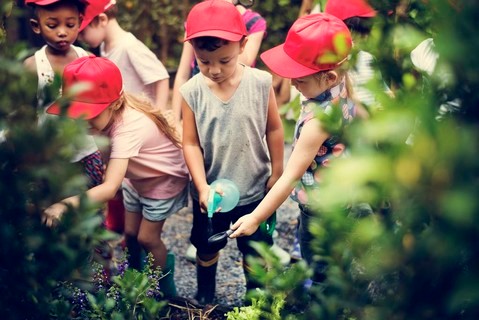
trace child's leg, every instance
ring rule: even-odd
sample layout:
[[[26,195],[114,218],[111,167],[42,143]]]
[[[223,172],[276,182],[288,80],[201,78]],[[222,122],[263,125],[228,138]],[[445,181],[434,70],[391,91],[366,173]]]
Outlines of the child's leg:
[[[161,236],[165,220],[159,221],[150,221],[143,218],[140,227],[138,237],[138,241],[143,248],[153,256],[153,268],[160,267],[162,273],[162,277],[159,281],[160,289],[166,297],[173,297],[177,295],[176,287],[174,281],[174,253],[169,253],[163,241]]]
[[[200,305],[205,305],[213,302],[215,297],[216,281],[216,274],[219,256],[219,252],[214,254],[204,255],[197,253],[196,263],[197,273],[197,293],[195,296],[195,298]]]
[[[246,282],[246,287],[247,291],[260,287],[262,285],[256,280],[256,276],[252,273],[252,269],[247,262],[247,257],[250,256],[258,257],[259,255],[255,249],[250,245],[250,241],[267,243],[271,247],[273,244],[273,240],[272,235],[267,232],[262,231],[259,227],[254,234],[246,237],[241,237],[237,238],[237,244],[239,249],[243,256],[243,268],[245,276]],[[256,208],[260,201],[258,201],[247,205],[235,208],[233,212],[234,214],[234,222],[242,216],[250,213]]]
[[[142,256],[142,248],[138,241],[138,236],[142,219],[142,210],[143,210],[138,193],[132,187],[125,183],[122,184],[123,202],[126,211],[125,214],[124,232],[125,240],[128,252],[128,259],[129,267],[139,270],[141,270],[143,265]]]
[[[299,215],[297,219],[297,224],[294,236],[294,240],[290,255],[291,257],[292,262],[296,262],[302,259],[300,246],[299,237],[299,219],[300,221]]]
[[[125,216],[124,233],[125,237],[125,241],[128,252],[128,261],[129,267],[139,270],[143,269],[142,268],[142,248],[138,241],[138,237],[140,226],[142,219],[141,213],[137,212],[126,211]]]
[[[215,296],[216,280],[216,273],[219,256],[219,251],[226,246],[227,240],[211,245],[208,244],[208,218],[206,214],[201,212],[198,201],[193,200],[192,206],[193,208],[193,225],[190,239],[192,244],[197,248],[196,259],[197,281],[197,292],[195,298],[199,304],[203,305],[208,304],[213,302]],[[230,220],[222,214],[217,214],[213,216],[213,233],[217,233],[228,229]]]
[[[314,237],[309,230],[309,226],[313,217],[313,213],[309,211],[306,207],[300,205],[300,216],[298,228],[298,232],[301,252],[301,256],[305,259],[308,264],[313,270],[313,276],[311,280],[316,284],[322,283],[326,278],[327,261],[321,260],[314,259],[314,253],[311,248],[311,245],[314,239]]]
[[[167,263],[166,262],[167,248],[162,240],[161,236],[165,220],[161,221],[150,221],[146,219],[142,219],[139,230],[138,237],[138,241],[141,246],[148,252],[152,254],[154,259],[153,263],[154,267],[160,266],[163,271]]]
[[[184,190],[177,195],[169,199],[153,199],[139,196],[142,207],[142,214],[143,218],[140,225],[138,236],[138,241],[143,248],[153,256],[153,267],[160,267],[163,275],[159,282],[160,289],[166,297],[172,297],[177,295],[176,288],[174,281],[174,255],[168,252],[165,244],[162,239],[162,234],[164,223],[168,217],[187,205],[187,197],[188,191],[186,187]]]

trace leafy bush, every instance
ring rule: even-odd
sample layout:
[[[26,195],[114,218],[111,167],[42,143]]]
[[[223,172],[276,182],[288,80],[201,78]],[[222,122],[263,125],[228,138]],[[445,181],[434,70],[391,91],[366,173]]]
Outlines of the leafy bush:
[[[479,239],[478,161],[479,97],[475,92],[479,85],[477,74],[478,58],[473,54],[479,47],[479,41],[475,34],[479,7],[470,1],[369,1],[380,11],[368,41],[356,42],[356,50],[364,49],[372,53],[383,76],[393,89],[394,98],[384,94],[381,85],[372,82],[367,86],[376,91],[379,104],[370,107],[371,119],[354,123],[347,133],[352,157],[337,161],[324,173],[321,191],[314,195],[318,214],[310,228],[315,236],[314,248],[317,256],[329,262],[328,276],[323,288],[314,288],[306,293],[311,298],[301,310],[291,310],[286,303],[282,312],[284,318],[301,319],[477,319],[479,312],[479,254],[476,243]],[[410,51],[426,37],[433,37],[439,57],[436,71],[430,76],[414,68],[409,57]],[[354,203],[370,203],[375,213],[367,215],[352,211],[345,214],[343,208]],[[459,102],[461,107],[438,118],[440,107],[452,102]],[[289,274],[289,280],[301,285],[302,277]],[[273,306],[271,300],[267,299],[263,309]],[[272,296],[275,291],[266,285]]]
[[[72,122],[59,118],[40,127],[37,122],[37,111],[35,107],[36,81],[35,75],[26,73],[22,65],[14,58],[15,46],[0,46],[0,129],[1,133],[0,150],[0,190],[2,197],[0,204],[0,217],[2,221],[0,228],[0,240],[3,244],[0,253],[2,264],[0,271],[0,307],[4,312],[4,319],[37,319],[48,318],[48,306],[57,283],[77,276],[86,277],[91,272],[86,264],[91,258],[94,247],[109,236],[101,227],[102,218],[98,214],[98,206],[93,206],[83,199],[78,209],[70,209],[62,224],[55,228],[48,228],[41,223],[41,212],[49,205],[68,195],[85,191],[85,181],[78,168],[69,161],[72,151],[72,144],[76,143],[79,133],[86,129],[82,126],[72,126]]]
[[[110,275],[108,269],[98,263],[93,265],[95,272],[91,284],[85,288],[79,283],[65,282],[60,286],[59,293],[54,305],[66,305],[71,304],[73,307],[71,313],[73,318],[78,319],[160,319],[161,311],[165,312],[167,304],[160,289],[159,282],[162,276],[161,268],[153,268],[153,258],[151,254],[148,255],[148,261],[143,272],[128,267],[126,253],[117,260],[118,266],[114,276]],[[54,314],[60,319],[59,314]]]

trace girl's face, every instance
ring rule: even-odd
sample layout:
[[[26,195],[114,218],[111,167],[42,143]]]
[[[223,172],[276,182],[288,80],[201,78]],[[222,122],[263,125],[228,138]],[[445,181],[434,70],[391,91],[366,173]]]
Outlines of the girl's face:
[[[203,50],[195,48],[195,53],[199,68],[202,74],[214,82],[219,84],[233,76],[238,66],[238,57],[242,52],[244,48],[244,42],[241,45],[240,42],[230,42],[213,51]]]
[[[328,73],[319,73],[299,78],[292,79],[292,83],[298,91],[300,91],[307,99],[311,99],[316,97],[331,87],[331,84],[328,78]]]
[[[113,112],[111,108],[111,106],[107,108],[96,117],[89,120],[88,119],[89,126],[90,124],[89,130],[90,134],[98,134],[105,130],[110,123],[112,119]]]
[[[71,44],[75,42],[78,35],[80,24],[80,14],[77,7],[72,4],[65,3],[52,9],[38,6],[36,9],[37,19],[31,19],[30,22],[33,30],[36,34],[40,34],[48,45],[54,50],[60,52],[67,52],[70,48]]]

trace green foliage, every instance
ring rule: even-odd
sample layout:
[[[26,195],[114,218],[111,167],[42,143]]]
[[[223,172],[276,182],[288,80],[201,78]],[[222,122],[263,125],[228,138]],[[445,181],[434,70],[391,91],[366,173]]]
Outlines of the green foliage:
[[[300,1],[290,0],[265,0],[263,1],[256,1],[252,9],[253,10],[261,14],[267,21],[267,33],[266,37],[263,41],[260,49],[260,53],[265,51],[283,42],[287,32],[292,24],[298,16],[300,4]],[[266,68],[260,59],[257,60],[257,68]]]
[[[280,107],[279,112],[281,116],[284,131],[285,141],[289,143],[292,143],[294,135],[294,131],[296,123],[296,121],[299,117],[301,109],[300,95],[298,94],[295,98],[288,103]]]
[[[263,291],[259,291],[258,294],[258,298],[253,298],[250,306],[236,307],[231,311],[226,314],[227,320],[257,320],[261,319],[278,320],[282,320],[280,312],[283,308],[284,302],[284,298],[282,294],[279,294],[273,297],[273,301],[271,303],[271,313],[263,310],[267,305],[267,297]]]
[[[109,236],[101,227],[101,218],[98,214],[98,206],[94,206],[83,199],[78,209],[69,208],[61,224],[54,228],[48,228],[41,223],[42,211],[51,204],[65,197],[85,190],[85,181],[78,167],[70,163],[72,144],[76,142],[80,133],[84,132],[85,127],[81,125],[73,126],[71,121],[59,117],[38,126],[36,103],[36,76],[26,72],[21,64],[15,58],[15,45],[0,46],[0,129],[1,133],[0,146],[0,190],[2,197],[0,204],[0,217],[2,221],[0,228],[0,240],[3,245],[0,254],[2,265],[0,269],[0,309],[4,311],[3,319],[41,319],[48,318],[48,306],[58,282],[77,277],[87,277],[91,271],[87,266],[94,247]],[[68,309],[68,306],[56,306],[59,308]]]
[[[178,66],[182,48],[182,41],[184,30],[183,23],[184,25],[185,15],[189,7],[188,1],[160,0],[119,0],[117,3],[119,10],[119,22],[125,30],[132,32],[134,34],[153,51],[167,68],[175,68]]]
[[[474,36],[479,7],[470,1],[453,1],[439,0],[434,2],[416,1],[370,1],[380,11],[367,41],[357,41],[356,46],[372,53],[377,58],[377,66],[394,92],[394,98],[384,94],[382,86],[372,83],[367,85],[377,93],[378,104],[369,107],[371,117],[366,121],[357,121],[345,132],[352,156],[334,161],[324,173],[321,188],[314,196],[317,214],[310,229],[315,236],[313,247],[316,257],[328,262],[327,279],[322,287],[313,287],[308,293],[310,300],[298,310],[285,303],[282,318],[313,319],[477,319],[479,312],[479,253],[477,247],[479,236],[478,161],[479,97],[475,92],[479,85],[477,73],[478,57],[472,53],[479,49],[478,38]],[[409,54],[420,41],[433,36],[440,57],[435,71],[430,77],[413,68]],[[452,101],[461,103],[459,109],[438,118],[440,107]],[[372,205],[373,213],[365,214],[361,207],[365,203]],[[289,279],[299,285],[304,278],[297,275]],[[267,295],[279,292],[266,285]],[[268,284],[268,277],[258,269],[263,281]],[[266,298],[266,305],[261,306],[262,311],[273,303]],[[288,296],[289,288],[277,289]]]
[[[153,266],[153,257],[149,253],[148,261],[143,272],[127,267],[126,254],[118,260],[118,270],[116,275],[110,277],[106,269],[102,265],[93,264],[95,271],[93,281],[89,287],[85,288],[80,284],[69,282],[62,283],[61,293],[55,301],[55,305],[66,305],[70,303],[73,307],[71,313],[75,319],[100,319],[104,320],[115,319],[161,319],[161,312],[165,313],[167,304],[166,300],[162,299],[159,282],[162,276],[161,268]],[[61,314],[53,313],[55,317],[61,318]]]
[[[303,282],[311,276],[311,272],[303,260],[290,266],[285,269],[278,257],[272,253],[266,245],[261,243],[254,243],[253,246],[260,254],[262,258],[255,258],[249,257],[248,262],[256,279],[264,285],[264,290],[258,289],[247,293],[248,300],[251,300],[251,305],[243,307],[237,308],[227,314],[227,319],[269,319],[273,320],[280,319],[297,319],[292,311],[297,311],[303,308],[309,299],[305,293]]]
[[[183,45],[184,27],[184,21],[189,10],[197,1],[186,0],[182,1],[168,0],[148,0],[144,1],[136,0],[118,0],[117,4],[119,8],[119,21],[123,28],[130,31],[148,46],[159,58],[168,69],[174,69],[179,65],[179,61]],[[252,9],[260,13],[267,21],[267,36],[263,42],[261,51],[268,49],[282,42],[286,33],[290,26],[298,16],[300,1],[284,0],[280,1],[274,0],[266,0],[264,1],[256,1]],[[258,60],[258,66],[263,68],[262,62]]]

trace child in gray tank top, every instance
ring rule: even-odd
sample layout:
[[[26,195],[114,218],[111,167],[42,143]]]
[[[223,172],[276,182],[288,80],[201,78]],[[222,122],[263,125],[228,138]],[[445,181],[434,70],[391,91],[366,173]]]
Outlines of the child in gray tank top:
[[[183,124],[183,153],[193,181],[192,191],[193,205],[193,226],[191,234],[191,241],[197,250],[197,272],[198,290],[195,298],[201,304],[211,303],[214,299],[216,269],[220,250],[226,245],[227,240],[214,244],[208,244],[208,218],[206,214],[207,203],[211,182],[222,178],[231,180],[238,186],[240,197],[238,205],[234,210],[213,215],[212,224],[213,233],[228,230],[231,222],[252,211],[273,185],[281,174],[283,169],[283,130],[272,88],[272,78],[269,73],[248,67],[238,62],[238,56],[244,49],[247,33],[241,15],[231,3],[222,0],[203,1],[193,7],[187,18],[185,41],[190,41],[194,49],[200,72],[181,87]],[[238,239],[238,247],[243,255],[243,267],[245,272],[247,289],[252,289],[258,286],[251,274],[245,259],[247,255],[257,255],[256,251],[249,245],[249,241],[262,241],[272,245],[271,235],[258,231],[250,236]]]

